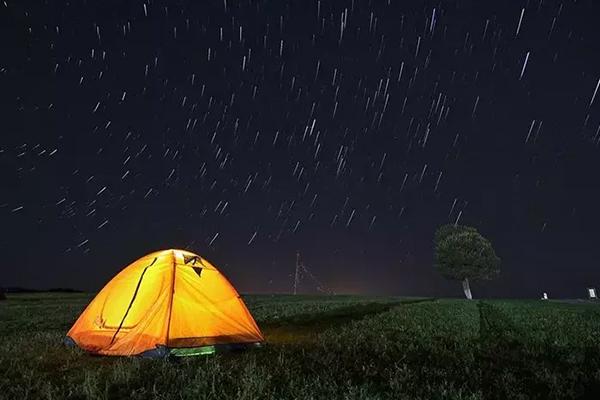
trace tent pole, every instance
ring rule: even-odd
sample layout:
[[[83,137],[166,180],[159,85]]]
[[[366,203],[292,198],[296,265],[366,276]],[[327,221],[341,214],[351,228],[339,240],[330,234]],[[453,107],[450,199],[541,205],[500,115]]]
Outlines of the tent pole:
[[[172,262],[173,269],[172,273],[171,292],[169,304],[169,313],[168,317],[166,337],[165,344],[168,348],[171,321],[173,301],[175,288],[176,261],[176,257],[174,252],[173,251],[172,256],[173,257]]]
[[[156,262],[157,258],[155,257],[151,264],[145,267],[139,279],[134,292],[131,300],[120,323],[111,340],[110,345],[112,345],[116,339],[117,335],[121,329],[126,318],[136,298],[143,279],[146,272],[148,268],[152,266]]]

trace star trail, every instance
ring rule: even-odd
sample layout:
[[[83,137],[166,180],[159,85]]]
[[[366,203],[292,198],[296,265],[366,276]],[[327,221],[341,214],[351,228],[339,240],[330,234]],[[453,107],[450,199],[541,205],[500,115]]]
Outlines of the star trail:
[[[433,270],[433,231],[444,222],[474,225],[493,242],[504,266],[498,280],[477,287],[485,295],[537,297],[544,291],[563,296],[583,296],[586,286],[600,285],[596,251],[599,234],[600,105],[596,96],[600,85],[599,4],[591,0],[547,0],[504,2],[459,1],[259,0],[229,1],[1,1],[0,5],[0,164],[1,284],[6,286],[67,287],[96,290],[126,264],[151,251],[171,247],[189,249],[216,263],[242,292],[290,292],[297,250],[315,278],[336,292],[443,296],[461,294]],[[308,283],[302,290],[315,291]]]

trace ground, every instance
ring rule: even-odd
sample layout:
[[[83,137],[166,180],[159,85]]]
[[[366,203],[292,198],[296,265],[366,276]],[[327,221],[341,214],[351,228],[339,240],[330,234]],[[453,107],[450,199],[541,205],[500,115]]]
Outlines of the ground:
[[[90,356],[78,350],[65,348],[61,343],[65,333],[92,295],[54,293],[9,295],[7,301],[0,302],[0,399],[105,399],[120,398],[143,399],[331,399],[335,398],[396,399],[587,399],[600,399],[600,306],[593,304],[574,304],[534,301],[381,298],[348,296],[303,296],[275,295],[245,296],[247,304],[266,336],[267,346],[244,352],[169,360]]]

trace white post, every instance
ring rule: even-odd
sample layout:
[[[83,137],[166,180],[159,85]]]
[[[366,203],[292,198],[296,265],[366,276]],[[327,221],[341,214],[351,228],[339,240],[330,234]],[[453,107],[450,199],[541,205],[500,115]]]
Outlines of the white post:
[[[466,278],[462,281],[463,289],[464,293],[467,299],[472,300],[472,295],[470,287],[468,278]]]

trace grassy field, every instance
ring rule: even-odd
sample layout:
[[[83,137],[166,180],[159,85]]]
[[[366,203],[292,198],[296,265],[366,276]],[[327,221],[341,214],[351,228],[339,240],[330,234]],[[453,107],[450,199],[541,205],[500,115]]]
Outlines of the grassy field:
[[[0,304],[0,399],[105,399],[120,398],[143,399],[350,399],[359,398],[380,399],[600,399],[600,307],[596,305],[565,304],[536,301],[478,301],[355,297],[347,296],[247,296],[245,301],[265,334],[268,346],[244,352],[180,359],[174,361],[111,357],[96,357],[62,346],[63,336],[90,298],[87,294],[48,294],[14,295]]]

